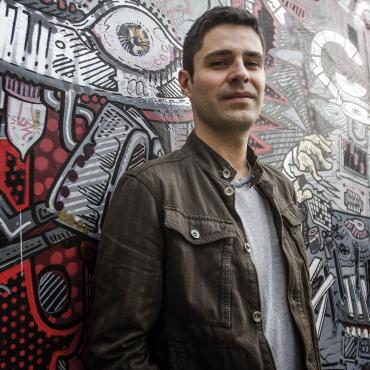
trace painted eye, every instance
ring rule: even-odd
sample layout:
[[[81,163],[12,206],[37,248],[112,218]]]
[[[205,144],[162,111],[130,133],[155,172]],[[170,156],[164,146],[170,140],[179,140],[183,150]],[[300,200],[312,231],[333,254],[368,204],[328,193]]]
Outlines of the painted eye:
[[[173,34],[172,35],[164,24],[164,20],[160,19],[148,10],[141,6],[133,4],[117,8],[102,17],[97,17],[92,23],[89,28],[99,49],[103,51],[110,59],[112,58],[121,65],[129,69],[140,72],[158,72],[169,68],[180,60],[182,47],[180,43]]]
[[[125,23],[118,28],[117,34],[123,48],[129,53],[134,56],[142,56],[149,52],[151,45],[148,33],[142,26],[136,24],[130,23]]]

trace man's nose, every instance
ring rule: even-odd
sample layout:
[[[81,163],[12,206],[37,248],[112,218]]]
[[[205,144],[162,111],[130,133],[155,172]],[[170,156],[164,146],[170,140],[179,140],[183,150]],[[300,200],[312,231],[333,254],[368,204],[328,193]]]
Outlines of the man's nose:
[[[250,78],[249,71],[246,67],[243,59],[236,59],[232,65],[231,68],[229,76],[229,82],[245,82],[249,81]]]

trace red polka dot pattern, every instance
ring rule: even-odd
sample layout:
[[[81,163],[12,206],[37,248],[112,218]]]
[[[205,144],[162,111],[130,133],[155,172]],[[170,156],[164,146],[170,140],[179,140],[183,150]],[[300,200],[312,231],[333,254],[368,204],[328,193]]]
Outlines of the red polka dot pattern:
[[[15,210],[19,211],[29,207],[29,193],[30,163],[29,156],[22,160],[19,152],[8,142],[0,138],[0,180],[0,191],[4,194],[7,201],[11,203]]]
[[[31,281],[25,282],[20,273],[11,277],[1,283],[10,289],[10,293],[7,292],[2,294],[2,307],[1,336],[0,369],[47,369],[50,363],[52,354],[57,351],[62,349],[66,349],[70,347],[74,334],[63,336],[56,336],[49,333],[37,325],[27,298],[26,284],[31,283]],[[48,350],[46,350],[45,342],[50,345]]]
[[[68,154],[61,146],[59,135],[60,120],[61,118],[59,114],[48,109],[46,121],[46,128],[42,138],[34,147],[34,182],[33,184],[34,188],[33,195],[36,202],[44,200],[54,180],[60,172],[61,168],[67,160]]]
[[[82,262],[78,250],[78,246],[74,246],[66,248],[55,246],[54,248],[36,257],[35,262],[36,262],[35,269],[37,278],[39,281],[45,270],[45,271],[53,268],[54,265],[59,268],[63,269],[69,281],[69,302],[68,309],[64,310],[58,314],[53,315],[46,312],[42,312],[49,322],[61,325],[65,325],[80,319],[84,312],[84,307],[83,303],[86,298],[84,298],[81,288],[84,284],[86,288],[86,279],[91,279],[90,275],[82,277],[83,273]]]

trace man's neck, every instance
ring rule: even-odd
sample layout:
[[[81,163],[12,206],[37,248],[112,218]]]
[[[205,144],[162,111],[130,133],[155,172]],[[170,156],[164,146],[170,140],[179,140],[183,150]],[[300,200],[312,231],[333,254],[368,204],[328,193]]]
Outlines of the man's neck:
[[[248,168],[246,155],[249,135],[249,131],[244,133],[233,133],[229,132],[221,134],[212,130],[196,127],[195,130],[196,135],[223,158],[230,163],[231,166],[235,169],[237,173],[235,178],[238,179],[248,175]]]

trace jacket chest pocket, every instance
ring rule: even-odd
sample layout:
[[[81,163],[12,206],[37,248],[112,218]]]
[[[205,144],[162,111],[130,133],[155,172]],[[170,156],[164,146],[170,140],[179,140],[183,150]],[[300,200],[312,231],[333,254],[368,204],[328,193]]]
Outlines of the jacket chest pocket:
[[[236,236],[236,231],[233,221],[221,220],[205,216],[183,214],[178,209],[168,208],[165,211],[165,222],[167,243],[165,287],[165,310],[173,314],[193,322],[206,325],[230,327],[231,323],[232,260],[233,243]]]

